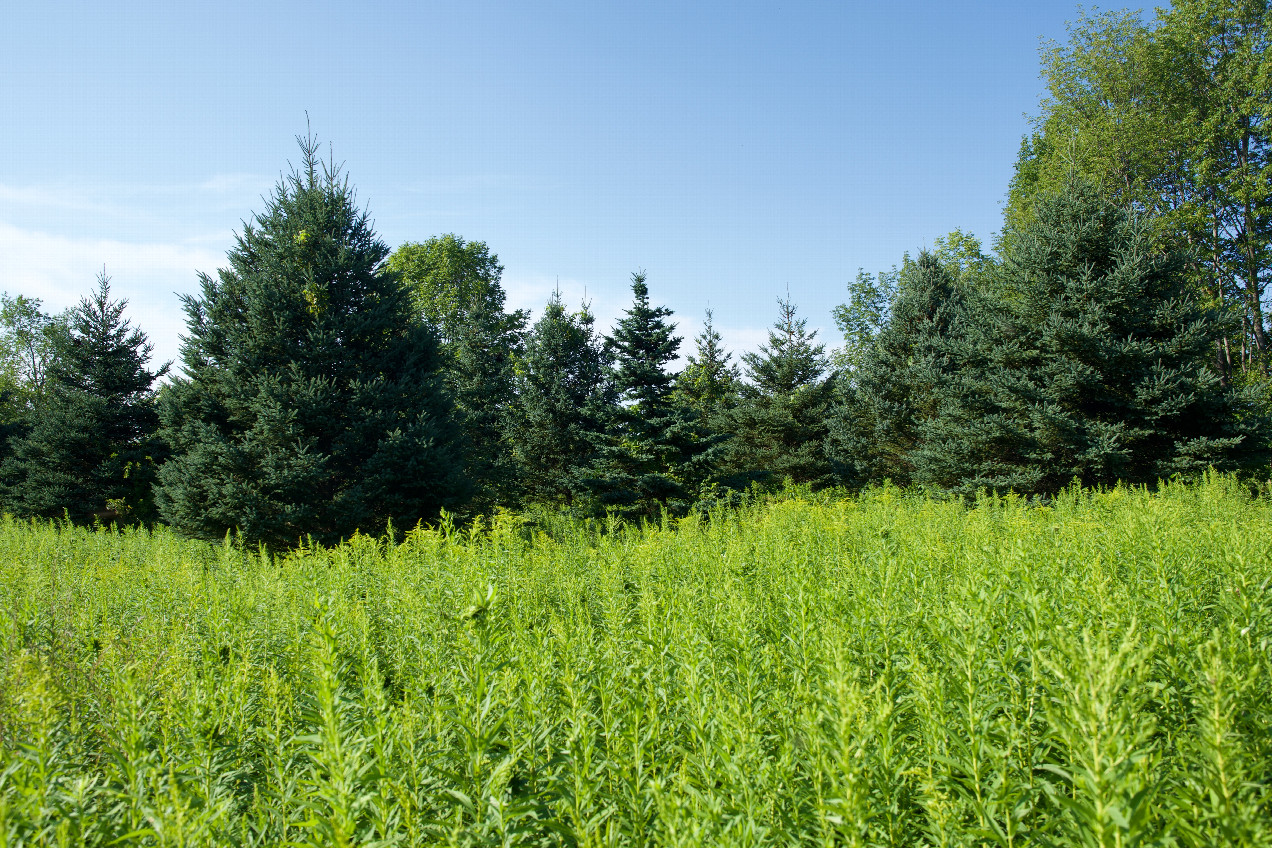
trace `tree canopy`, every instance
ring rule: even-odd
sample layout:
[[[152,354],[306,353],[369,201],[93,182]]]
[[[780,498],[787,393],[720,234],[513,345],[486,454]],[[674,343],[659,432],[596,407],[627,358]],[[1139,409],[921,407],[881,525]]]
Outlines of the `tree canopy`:
[[[1058,192],[1068,180],[1081,176],[1092,180],[1115,201],[1150,214],[1157,246],[1182,254],[1190,283],[1205,303],[1222,309],[1228,322],[1213,352],[1222,375],[1268,372],[1267,286],[1272,276],[1272,61],[1268,51],[1272,12],[1267,0],[1178,0],[1147,24],[1132,12],[1091,12],[1071,26],[1068,43],[1047,45],[1043,53],[1043,72],[1050,91],[1030,137],[1024,141],[1011,186],[1007,214],[1009,224],[1018,224],[1032,214],[1037,196]],[[1003,238],[1016,231],[1009,225]]]
[[[153,371],[146,367],[153,349],[145,334],[122,316],[128,302],[111,300],[109,278],[102,272],[95,292],[66,314],[64,331],[58,334],[46,366],[47,373],[42,392],[34,399],[27,432],[12,444],[12,453],[0,468],[6,508],[25,516],[59,517],[66,515],[76,522],[154,520],[151,485],[165,448],[154,436],[158,425],[153,384],[169,370],[166,364]]]
[[[374,232],[337,166],[319,161],[314,138],[300,138],[302,164],[278,184],[264,211],[243,229],[217,277],[202,275],[202,295],[184,297],[188,331],[182,349],[185,373],[164,392],[160,413],[174,457],[160,470],[159,506],[165,520],[193,535],[215,538],[235,529],[249,540],[287,546],[310,537],[322,542],[335,541],[358,530],[378,532],[389,524],[406,529],[466,500],[470,489],[462,470],[462,441],[441,376],[442,361],[433,331],[416,317],[412,295],[384,264],[389,251]]]

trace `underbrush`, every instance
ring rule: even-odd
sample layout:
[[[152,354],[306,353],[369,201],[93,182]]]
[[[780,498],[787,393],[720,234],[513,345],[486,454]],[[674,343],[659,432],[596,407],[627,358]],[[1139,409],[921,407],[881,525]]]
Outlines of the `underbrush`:
[[[1011,499],[983,499],[971,508],[881,489],[847,501],[778,499],[661,528],[545,531],[506,515],[481,532],[416,530],[400,546],[368,537],[282,556],[182,540],[163,530],[115,532],[4,522],[0,539],[0,845],[1010,845],[1272,845],[1272,503],[1215,476],[1196,486],[1168,485],[1157,491],[1070,492],[1042,508]]]

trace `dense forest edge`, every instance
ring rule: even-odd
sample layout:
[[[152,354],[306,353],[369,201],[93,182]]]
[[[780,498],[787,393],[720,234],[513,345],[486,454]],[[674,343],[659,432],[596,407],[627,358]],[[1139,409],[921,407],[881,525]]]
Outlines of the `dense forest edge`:
[[[884,483],[962,498],[1009,491],[1046,501],[1068,486],[1154,485],[1216,471],[1266,480],[1272,440],[1267,304],[1272,268],[1272,162],[1268,3],[1182,0],[1149,23],[1132,13],[1090,13],[1071,26],[1069,40],[1042,51],[1048,94],[1022,147],[992,251],[959,230],[887,271],[857,274],[834,316],[844,344],[829,351],[788,298],[781,300],[766,344],[734,361],[708,314],[679,372],[670,371],[685,341],[643,270],[631,274],[631,307],[604,333],[587,306],[550,298],[538,316],[507,308],[498,256],[484,243],[448,234],[389,248],[375,233],[340,165],[322,159],[314,136],[299,137],[300,159],[237,236],[221,270],[200,274],[199,292],[182,296],[187,322],[179,362],[152,366],[146,334],[127,319],[105,273],[76,308],[51,316],[31,297],[5,294],[0,305],[0,508],[16,517],[64,518],[86,525],[166,524],[188,536],[214,541],[230,534],[277,550],[435,523],[512,512],[638,523],[708,513],[790,485],[855,492]]]
[[[778,299],[766,344],[739,357],[727,349],[710,312],[690,340],[658,297],[658,276],[633,268],[630,306],[611,328],[556,293],[535,313],[509,308],[492,246],[450,232],[391,247],[377,235],[344,170],[310,132],[297,138],[300,155],[237,235],[223,265],[182,298],[186,320],[179,361],[161,364],[104,270],[80,304],[58,315],[19,292],[0,295],[0,846],[516,846],[520,848],[815,846],[1272,848],[1272,228],[1272,4],[1267,0],[1177,0],[1156,14],[1088,11],[1041,54],[1047,91],[1005,190],[1003,227],[987,244],[958,229],[887,268],[858,271],[833,316],[843,343],[820,340],[789,296]]]

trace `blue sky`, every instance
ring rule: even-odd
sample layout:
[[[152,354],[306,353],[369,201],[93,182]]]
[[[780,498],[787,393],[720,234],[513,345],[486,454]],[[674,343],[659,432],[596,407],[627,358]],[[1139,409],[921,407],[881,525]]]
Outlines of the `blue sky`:
[[[786,290],[829,347],[841,342],[830,315],[858,268],[884,269],[958,226],[989,242],[995,232],[1019,143],[1042,93],[1038,61],[1039,38],[1062,39],[1079,9],[1071,2],[603,3],[248,3],[6,4],[0,36],[0,288],[64,308],[89,291],[102,265],[163,358],[176,358],[183,318],[176,293],[196,291],[196,270],[215,272],[238,231],[297,154],[294,137],[309,123],[349,176],[389,245],[448,232],[487,243],[503,262],[510,305],[539,310],[555,284],[575,303],[586,294],[606,329],[628,302],[630,272],[646,269],[653,299],[674,308],[687,349],[708,305],[731,348],[748,351],[762,341]]]

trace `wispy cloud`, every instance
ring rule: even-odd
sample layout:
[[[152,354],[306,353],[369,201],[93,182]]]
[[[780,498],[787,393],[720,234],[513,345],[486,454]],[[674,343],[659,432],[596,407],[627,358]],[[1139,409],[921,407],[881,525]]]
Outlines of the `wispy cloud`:
[[[185,318],[176,292],[194,292],[197,287],[197,271],[215,272],[225,261],[225,251],[234,241],[230,229],[169,241],[130,241],[122,239],[76,237],[0,221],[0,290],[42,299],[46,310],[55,312],[74,305],[92,289],[96,275],[105,268],[116,296],[129,299],[129,317],[148,334],[155,347],[156,361],[177,360]],[[601,333],[609,333],[630,303],[630,290],[625,286],[603,286],[581,280],[513,268],[503,277],[508,309],[529,309],[536,320],[553,291],[559,290],[568,307],[575,308],[584,301],[589,302]],[[767,341],[768,327],[729,322],[715,325],[738,363],[742,354],[755,351]],[[701,329],[701,317],[679,314],[674,317],[683,340],[680,359],[672,367],[681,367],[694,349],[693,338]],[[821,332],[818,337],[832,348],[838,337]],[[0,199],[7,197],[0,185]]]
[[[213,272],[223,263],[224,252],[199,245],[164,243],[132,243],[107,239],[79,238],[21,228],[0,221],[0,290],[39,298],[47,311],[56,312],[74,305],[94,287],[96,275],[104,269],[112,281],[112,294],[129,301],[128,317],[145,331],[155,346],[155,357],[159,361],[178,358],[180,333],[184,330],[184,317],[176,292],[195,290],[198,270]]]
[[[80,186],[61,184],[15,186],[0,184],[0,201],[15,213],[25,208],[45,209],[63,211],[89,211],[104,212],[111,209],[95,197],[97,193]]]
[[[48,312],[72,307],[93,288],[96,275],[104,269],[111,278],[113,295],[129,300],[128,316],[145,331],[154,345],[158,361],[177,359],[184,318],[176,292],[190,292],[197,287],[197,270],[213,272],[221,265],[234,237],[224,211],[250,209],[273,184],[276,178],[247,173],[223,173],[187,183],[87,182],[69,181],[19,185],[0,184],[0,291],[40,298]]]
[[[134,182],[60,182],[20,185],[0,184],[0,201],[6,208],[6,218],[20,220],[33,214],[64,213],[69,212],[88,213],[113,219],[143,219],[153,217],[171,217],[175,210],[190,206],[200,207],[211,202],[216,208],[249,208],[274,185],[276,178],[256,174],[230,173],[214,175],[198,182],[186,183],[151,184]]]

